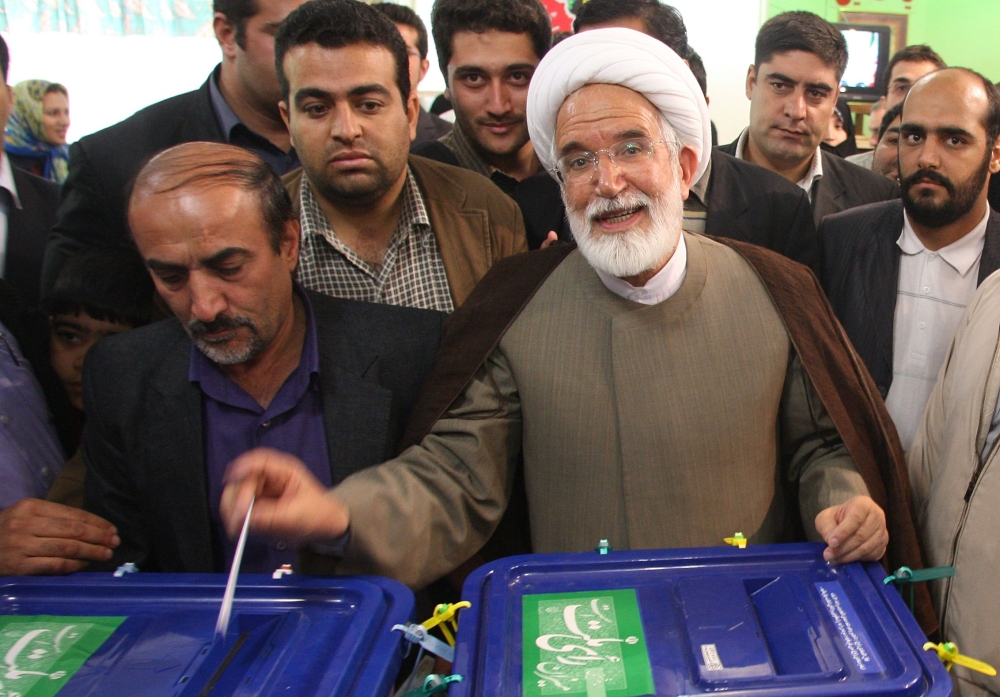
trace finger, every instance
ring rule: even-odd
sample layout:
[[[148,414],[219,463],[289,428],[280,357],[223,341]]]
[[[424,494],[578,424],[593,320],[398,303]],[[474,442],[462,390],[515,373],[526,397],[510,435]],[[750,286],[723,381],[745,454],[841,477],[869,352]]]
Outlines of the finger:
[[[38,508],[35,512],[50,518],[81,523],[96,529],[108,531],[112,534],[117,533],[115,526],[105,519],[84,510],[47,501],[40,501],[44,506]]]
[[[865,520],[866,512],[859,507],[853,505],[849,502],[842,506],[837,524],[824,538],[828,545],[832,548],[838,548],[850,538],[858,532]]]
[[[888,541],[888,536],[885,531],[881,530],[874,535],[863,541],[858,547],[847,553],[842,553],[834,560],[838,563],[847,563],[857,561],[877,561],[884,556]]]
[[[95,525],[78,520],[43,518],[35,518],[26,525],[32,536],[39,538],[59,538],[69,540],[76,540],[94,545],[101,545],[107,547],[116,547],[120,542],[113,526]],[[12,527],[16,531],[16,526]]]
[[[33,539],[22,547],[23,556],[27,558],[59,558],[82,561],[105,561],[111,558],[113,552],[109,547],[82,542],[77,540],[57,538],[43,538]]]

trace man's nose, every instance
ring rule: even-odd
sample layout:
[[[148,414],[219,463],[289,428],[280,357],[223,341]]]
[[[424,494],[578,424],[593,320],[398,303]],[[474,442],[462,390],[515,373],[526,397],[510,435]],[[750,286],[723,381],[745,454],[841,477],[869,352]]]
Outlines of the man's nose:
[[[602,197],[609,198],[613,198],[619,193],[627,187],[627,182],[623,171],[611,158],[608,153],[599,153],[596,165],[597,191]]]
[[[489,100],[487,105],[487,109],[489,113],[497,115],[507,114],[511,109],[511,97],[509,89],[502,79],[492,79],[489,88]]]
[[[331,136],[335,139],[346,143],[350,143],[357,138],[361,137],[362,131],[359,120],[353,110],[343,105],[337,112],[332,120],[331,127]]]
[[[206,275],[193,273],[189,281],[188,288],[190,295],[190,306],[191,318],[204,322],[211,322],[226,309],[226,301],[224,296],[217,287],[217,283]]]
[[[917,162],[920,169],[938,169],[941,165],[939,148],[935,142],[931,139],[927,137],[919,146]]]
[[[784,106],[784,110],[786,117],[796,121],[805,119],[807,114],[807,108],[804,94],[798,91],[795,91],[785,99]]]

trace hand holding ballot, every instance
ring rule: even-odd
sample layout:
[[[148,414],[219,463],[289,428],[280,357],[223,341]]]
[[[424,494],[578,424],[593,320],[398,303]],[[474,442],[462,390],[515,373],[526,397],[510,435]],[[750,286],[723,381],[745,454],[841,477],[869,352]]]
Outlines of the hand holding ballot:
[[[334,541],[346,532],[349,524],[349,513],[346,507],[312,475],[298,458],[275,450],[259,448],[244,454],[231,463],[225,478],[226,484],[220,503],[220,516],[228,534],[235,538],[239,534],[251,502],[255,498],[254,508],[250,523],[251,533],[305,543],[321,543]]]

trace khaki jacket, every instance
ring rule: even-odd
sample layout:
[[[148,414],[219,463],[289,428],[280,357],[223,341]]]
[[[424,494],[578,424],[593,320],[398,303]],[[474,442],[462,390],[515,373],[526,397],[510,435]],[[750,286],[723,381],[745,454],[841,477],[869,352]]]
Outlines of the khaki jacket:
[[[409,163],[425,201],[431,225],[439,247],[455,308],[462,304],[482,277],[499,260],[528,250],[522,215],[517,205],[486,178],[474,172],[410,155]],[[283,180],[298,214],[303,173],[301,168],[286,175]]]
[[[1000,466],[997,446],[982,460],[981,456],[996,408],[1000,384],[1000,274],[995,273],[985,280],[967,309],[944,364],[913,445],[907,455],[917,519],[930,566],[955,566],[955,577],[935,584],[932,590],[944,640],[955,642],[962,653],[1000,667]],[[955,666],[952,671],[958,696],[1000,695],[1000,678],[987,676]]]

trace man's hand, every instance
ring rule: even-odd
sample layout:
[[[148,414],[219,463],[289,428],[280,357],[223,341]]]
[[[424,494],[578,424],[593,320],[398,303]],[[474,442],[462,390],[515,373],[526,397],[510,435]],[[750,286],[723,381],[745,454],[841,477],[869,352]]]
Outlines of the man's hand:
[[[105,561],[111,558],[113,549],[120,543],[115,527],[106,520],[82,510],[38,499],[24,499],[0,512],[0,575],[15,575],[66,574],[81,570],[91,561]]]
[[[824,557],[828,562],[845,563],[856,561],[877,561],[884,555],[888,541],[888,534],[883,510],[868,496],[857,496],[840,505],[829,507],[818,514],[815,520],[815,527],[828,546],[824,553]]]
[[[346,533],[349,522],[349,512],[309,471],[303,463],[293,456],[272,449],[260,448],[245,453],[230,464],[225,477],[226,484],[220,503],[220,516],[229,536],[234,538],[239,535],[252,497],[256,497],[250,524],[250,531],[296,543],[331,542]]]
[[[542,250],[546,249],[554,243],[558,242],[558,234],[554,231],[550,231],[547,236],[545,240],[541,244],[540,249]]]

